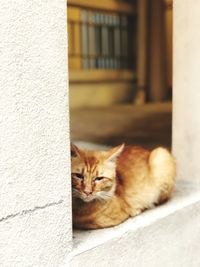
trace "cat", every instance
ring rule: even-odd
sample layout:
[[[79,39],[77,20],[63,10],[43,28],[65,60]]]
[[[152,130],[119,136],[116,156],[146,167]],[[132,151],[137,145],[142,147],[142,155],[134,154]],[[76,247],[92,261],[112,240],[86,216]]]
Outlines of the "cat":
[[[72,177],[72,191],[73,213],[73,224],[75,228],[84,229],[93,229],[109,227],[117,225],[121,223],[130,217],[133,217],[145,210],[153,207],[154,205],[161,204],[169,199],[173,191],[175,184],[176,168],[175,159],[166,148],[159,147],[151,151],[139,147],[120,145],[107,151],[91,151],[83,150],[72,144],[71,149],[72,167],[71,165]]]

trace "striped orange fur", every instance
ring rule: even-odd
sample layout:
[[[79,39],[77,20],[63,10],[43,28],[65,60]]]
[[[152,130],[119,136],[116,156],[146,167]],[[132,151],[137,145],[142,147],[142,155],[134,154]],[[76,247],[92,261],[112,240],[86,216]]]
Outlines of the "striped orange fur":
[[[113,148],[107,151],[92,151],[82,150],[72,144],[72,181],[73,203],[73,223],[76,228],[87,229],[93,229],[113,226],[119,224],[128,218],[139,214],[146,209],[152,208],[156,204],[160,204],[169,199],[174,188],[176,172],[175,160],[171,154],[165,148],[159,147],[151,151],[146,150],[140,147],[128,146],[121,145]]]

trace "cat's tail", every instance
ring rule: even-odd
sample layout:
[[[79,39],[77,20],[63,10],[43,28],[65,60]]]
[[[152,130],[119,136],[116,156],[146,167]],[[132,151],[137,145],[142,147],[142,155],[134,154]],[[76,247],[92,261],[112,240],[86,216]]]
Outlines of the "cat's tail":
[[[153,182],[160,190],[160,194],[158,200],[159,203],[166,201],[170,196],[173,190],[175,185],[176,169],[176,163],[174,158],[168,150],[164,148],[160,147],[155,149],[150,153],[149,162],[150,172],[150,176],[153,181]]]

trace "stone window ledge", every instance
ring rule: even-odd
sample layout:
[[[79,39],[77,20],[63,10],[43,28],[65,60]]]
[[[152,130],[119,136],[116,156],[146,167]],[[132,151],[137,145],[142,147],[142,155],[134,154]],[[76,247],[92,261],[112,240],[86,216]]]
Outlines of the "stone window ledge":
[[[121,224],[115,227],[105,229],[86,231],[74,231],[73,240],[73,249],[66,259],[64,266],[68,267],[71,262],[73,267],[77,266],[78,267],[82,259],[86,260],[88,265],[87,266],[110,266],[115,263],[106,264],[102,258],[102,262],[95,263],[91,258],[91,264],[88,255],[92,253],[97,249],[97,253],[101,256],[105,246],[107,254],[110,249],[111,256],[116,244],[116,250],[115,252],[120,262],[120,253],[117,249],[118,244],[117,240],[120,240],[121,245],[123,246],[123,238],[128,240],[127,237],[132,235],[137,236],[137,233],[141,233],[141,230],[144,231],[159,223],[164,225],[168,220],[167,229],[163,230],[165,235],[171,226],[172,230],[168,234],[167,239],[172,231],[181,227],[180,223],[178,222],[179,218],[179,211],[186,211],[185,217],[187,218],[187,209],[198,206],[200,210],[200,191],[195,184],[189,183],[186,181],[179,181],[177,184],[176,189],[171,200],[166,203],[151,210],[146,211],[140,215],[134,218],[132,218]],[[130,248],[128,242],[127,245],[126,255],[133,253],[136,248]],[[135,245],[141,242],[140,237],[136,241]],[[160,234],[160,239],[163,239],[163,234]],[[133,242],[134,236],[129,242]],[[106,249],[106,248],[109,243],[109,249]],[[159,236],[154,236],[155,240]],[[154,229],[160,228],[158,226]],[[125,264],[124,266],[129,266]],[[157,255],[159,257],[158,252]]]

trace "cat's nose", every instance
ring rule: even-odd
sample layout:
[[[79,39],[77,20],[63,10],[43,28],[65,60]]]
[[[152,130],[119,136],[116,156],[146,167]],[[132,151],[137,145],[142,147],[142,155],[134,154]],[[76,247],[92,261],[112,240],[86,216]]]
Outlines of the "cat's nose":
[[[92,191],[88,189],[86,189],[85,188],[84,192],[88,197],[91,193],[92,195]]]

